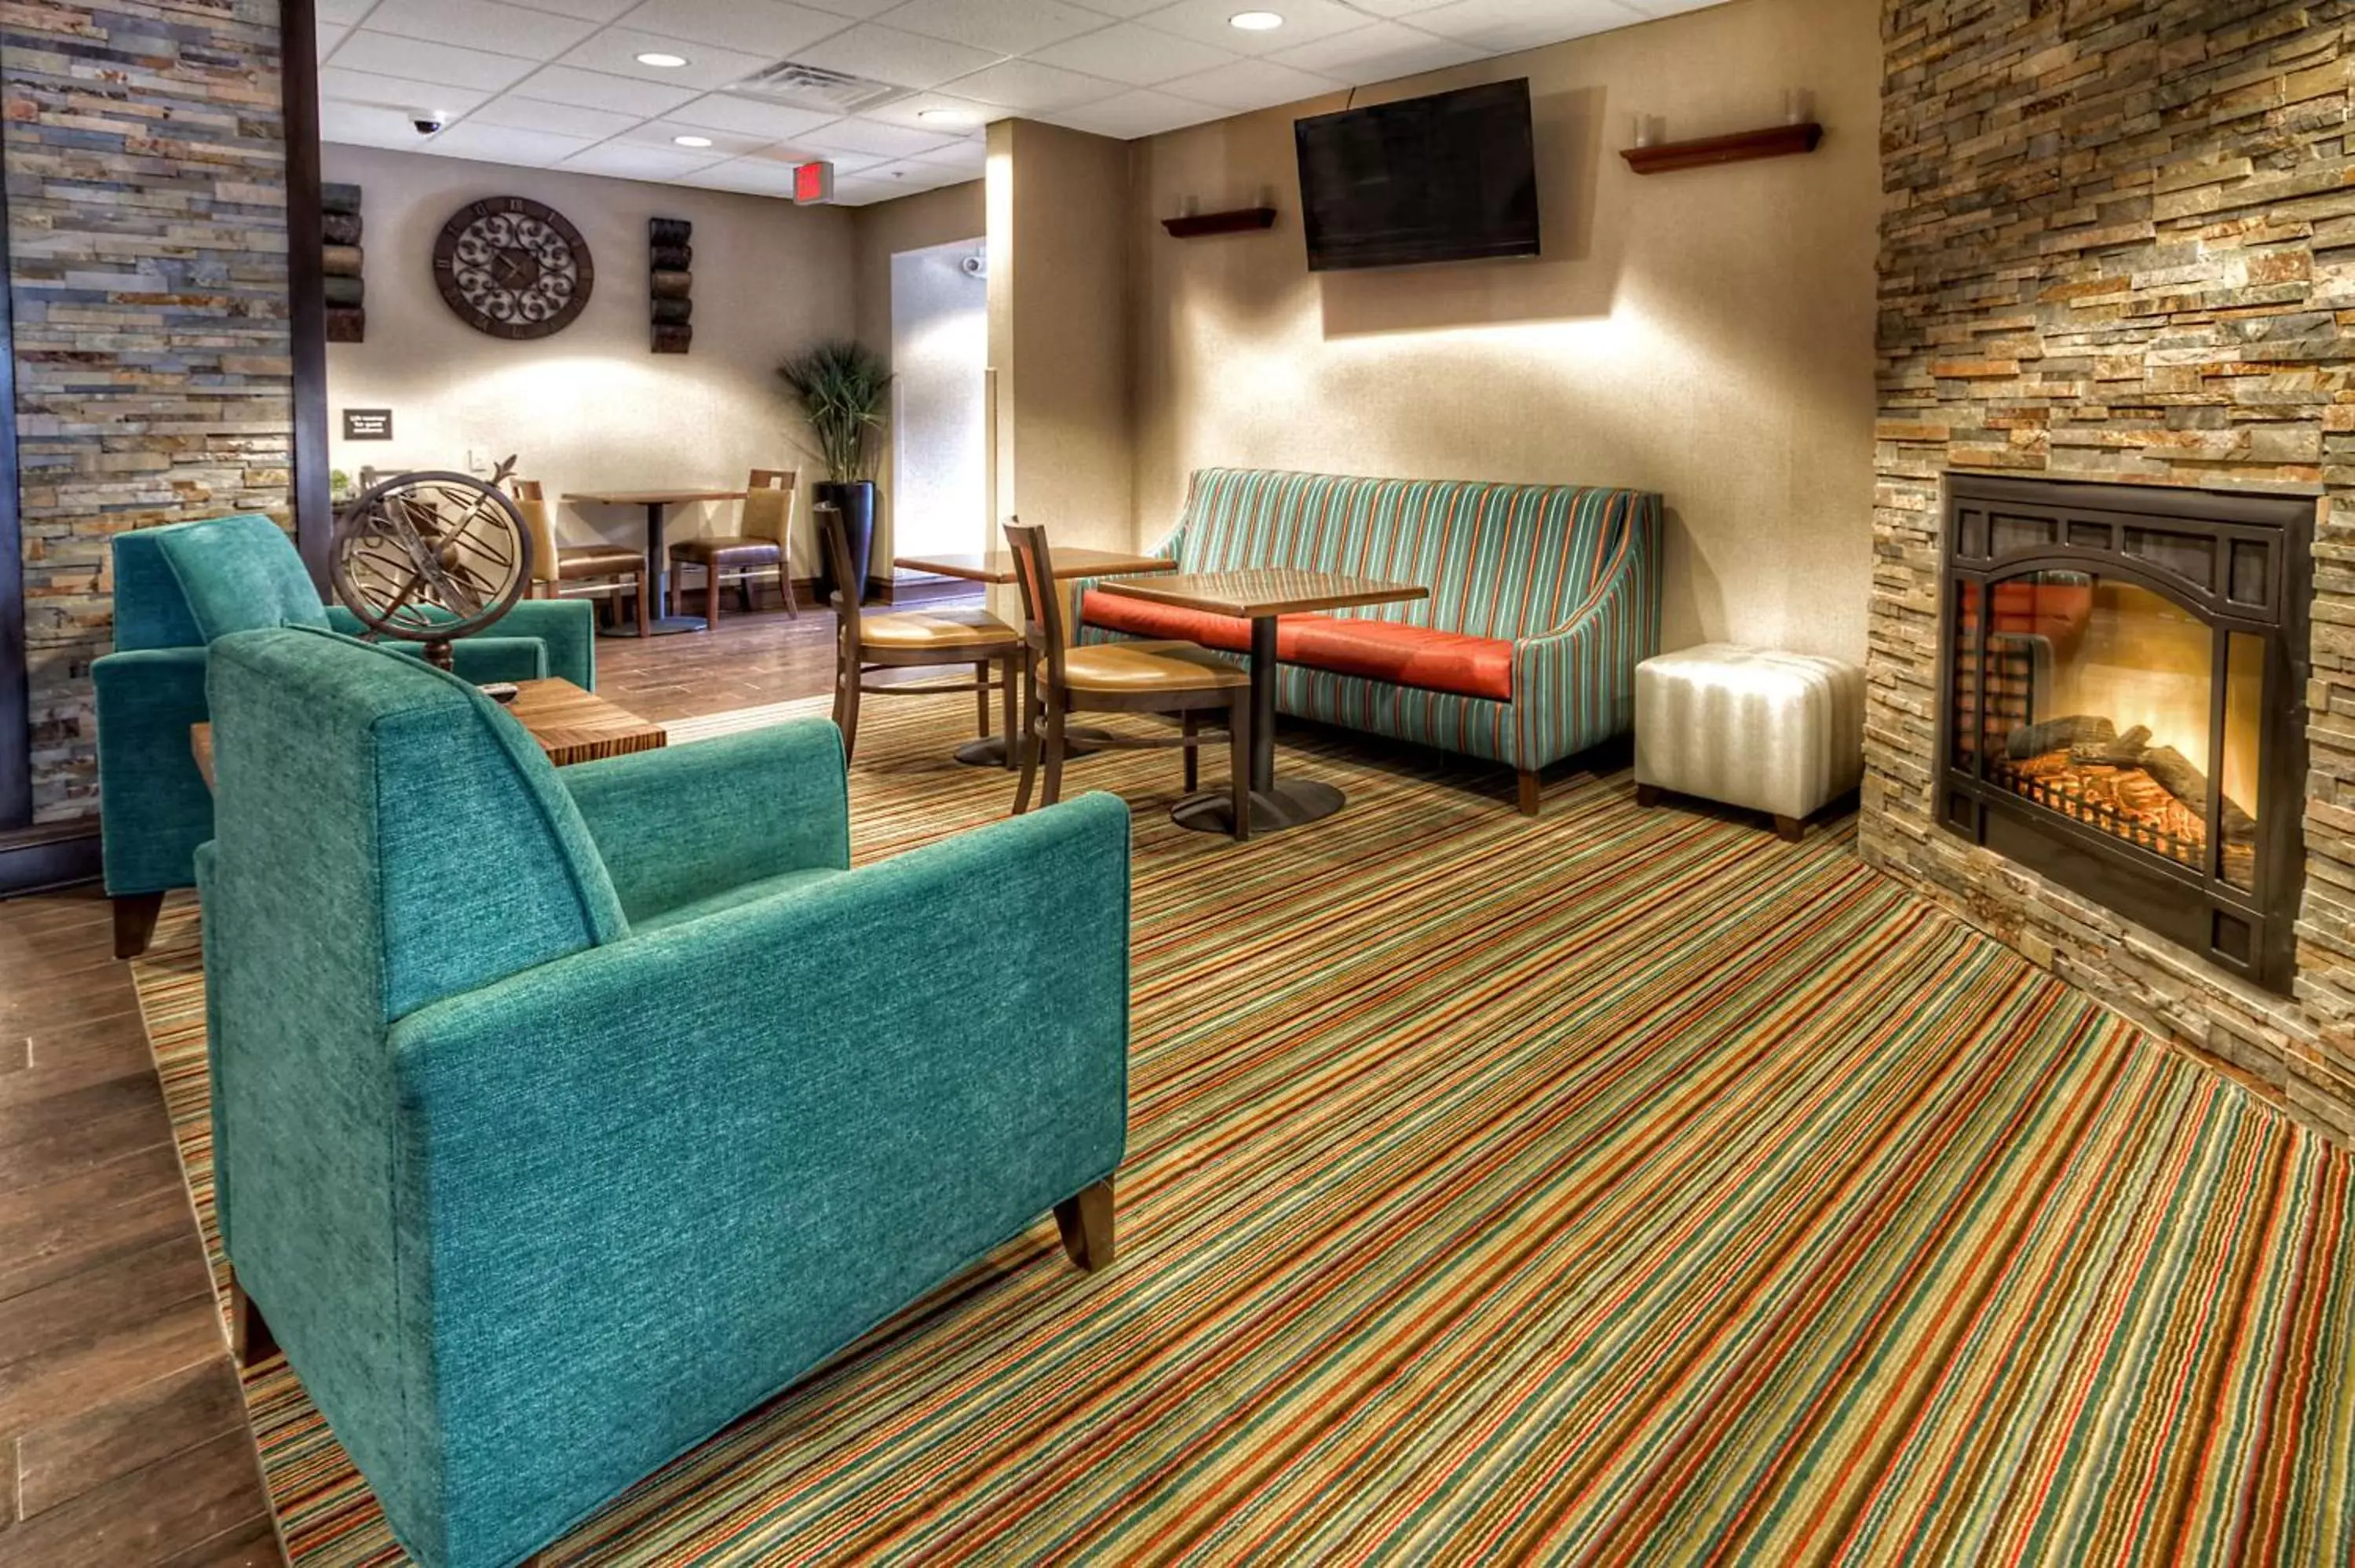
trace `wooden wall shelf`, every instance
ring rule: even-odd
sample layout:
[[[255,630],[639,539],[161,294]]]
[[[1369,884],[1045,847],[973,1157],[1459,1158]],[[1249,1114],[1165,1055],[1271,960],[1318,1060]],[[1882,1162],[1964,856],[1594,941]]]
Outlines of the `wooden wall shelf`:
[[[1209,235],[1265,229],[1272,227],[1277,215],[1274,208],[1265,206],[1212,213],[1206,213],[1162,219],[1163,227],[1173,238],[1185,238]]]
[[[1796,125],[1782,125],[1709,138],[1624,149],[1621,154],[1637,175],[1646,175],[1728,163],[1809,153],[1816,149],[1823,133],[1821,124],[1812,122]]]

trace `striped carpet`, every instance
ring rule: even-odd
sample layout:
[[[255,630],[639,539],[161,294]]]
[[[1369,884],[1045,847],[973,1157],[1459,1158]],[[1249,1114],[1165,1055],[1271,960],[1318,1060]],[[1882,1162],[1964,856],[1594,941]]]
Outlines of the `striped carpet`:
[[[1096,1278],[1071,1270],[1043,1222],[625,1498],[557,1548],[558,1563],[908,1561],[2348,1563],[2355,1545],[2355,1229],[2349,1160],[1858,863],[1845,825],[1791,846],[1733,817],[1635,809],[1625,777],[1564,774],[1535,824],[1511,811],[1509,777],[1291,735],[1283,765],[1349,789],[1339,818],[1241,847],[1172,828],[1175,756],[1119,753],[1074,765],[1077,780],[1117,787],[1136,806],[1134,1136],[1120,1185],[1121,1261]],[[1003,813],[1009,779],[946,760],[961,702],[872,703],[852,786],[858,858],[872,861]],[[399,1562],[371,1499],[282,1361],[248,1381],[268,1479],[299,1565]],[[194,910],[179,903],[137,978],[201,1212],[210,1210]],[[744,721],[676,726],[680,743]]]

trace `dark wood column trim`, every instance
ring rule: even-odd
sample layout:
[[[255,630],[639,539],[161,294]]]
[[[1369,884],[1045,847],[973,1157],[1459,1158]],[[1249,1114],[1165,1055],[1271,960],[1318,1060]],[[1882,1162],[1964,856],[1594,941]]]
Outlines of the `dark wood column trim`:
[[[291,344],[293,366],[293,484],[297,546],[324,594],[326,588],[326,560],[333,524],[329,477],[325,317],[321,207],[322,168],[314,0],[282,0],[282,23],[284,135],[286,142]]]
[[[5,461],[5,481],[0,483],[0,832],[27,827],[32,818],[28,682],[18,463],[12,285],[7,240],[9,216],[5,181],[0,181],[0,458]],[[0,151],[5,151],[5,132],[0,132]]]

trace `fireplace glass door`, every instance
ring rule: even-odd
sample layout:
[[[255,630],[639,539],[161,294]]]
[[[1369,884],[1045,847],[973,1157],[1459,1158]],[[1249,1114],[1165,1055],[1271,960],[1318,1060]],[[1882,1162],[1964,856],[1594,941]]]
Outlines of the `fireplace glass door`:
[[[1982,756],[1983,777],[2025,800],[2245,892],[2254,887],[2259,722],[2263,710],[2264,646],[2258,636],[2219,630],[2179,601],[2138,583],[2088,571],[2043,569],[1990,582],[1983,632],[1974,614],[1958,616],[1958,624],[1983,637],[1984,693],[1953,709],[1965,733],[1953,737],[1957,753]]]

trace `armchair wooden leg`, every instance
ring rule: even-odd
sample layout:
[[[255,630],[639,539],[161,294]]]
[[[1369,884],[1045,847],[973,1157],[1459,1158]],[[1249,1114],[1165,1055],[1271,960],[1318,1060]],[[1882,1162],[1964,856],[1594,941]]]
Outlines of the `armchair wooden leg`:
[[[1109,1179],[1093,1184],[1055,1206],[1054,1211],[1065,1251],[1074,1264],[1083,1271],[1093,1272],[1110,1266],[1116,1259],[1114,1186]]]
[[[1538,770],[1523,768],[1517,771],[1518,806],[1520,815],[1534,818],[1540,816],[1541,787]]]
[[[278,1347],[265,1319],[232,1273],[230,1283],[230,1313],[229,1334],[233,1359],[240,1367],[250,1367],[277,1352]]]
[[[1238,691],[1231,701],[1227,717],[1230,743],[1231,809],[1234,824],[1232,835],[1237,842],[1247,842],[1251,835],[1251,809],[1250,776],[1251,732],[1250,700],[1248,691]]]
[[[161,891],[115,896],[112,898],[114,956],[119,959],[127,959],[140,955],[148,948],[165,894]]]

